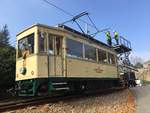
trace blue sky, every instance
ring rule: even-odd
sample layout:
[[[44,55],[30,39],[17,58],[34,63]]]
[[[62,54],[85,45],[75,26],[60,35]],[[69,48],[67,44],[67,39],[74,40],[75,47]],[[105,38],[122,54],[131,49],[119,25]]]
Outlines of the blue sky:
[[[150,1],[148,0],[49,0],[49,1],[66,10],[74,15],[75,15],[83,11],[85,11],[89,12],[91,17],[99,29],[110,27],[115,30],[121,35],[125,37],[129,40],[131,41],[133,50],[132,54],[136,56],[142,57],[145,61],[146,60],[150,59],[150,12],[149,14],[150,8]],[[50,6],[41,0],[1,0],[0,3],[0,24],[1,28],[4,24],[7,24],[9,28],[11,37],[10,43],[15,44],[15,35],[24,28],[29,26],[35,23],[39,23],[46,24],[52,26],[69,19],[72,18],[55,8],[51,6]],[[104,41],[105,40],[102,33],[97,36],[97,39]]]

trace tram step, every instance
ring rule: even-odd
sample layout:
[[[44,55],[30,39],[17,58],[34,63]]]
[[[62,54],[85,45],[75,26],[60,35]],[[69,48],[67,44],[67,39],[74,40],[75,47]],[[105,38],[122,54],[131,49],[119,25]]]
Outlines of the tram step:
[[[62,87],[54,89],[58,91],[59,90],[69,90],[71,88],[67,87]]]
[[[56,91],[65,90],[69,90],[70,89],[67,83],[68,82],[56,82],[52,83],[52,84]]]
[[[61,82],[59,82],[57,83],[52,83],[52,85],[66,85],[68,83],[64,82],[59,83]]]

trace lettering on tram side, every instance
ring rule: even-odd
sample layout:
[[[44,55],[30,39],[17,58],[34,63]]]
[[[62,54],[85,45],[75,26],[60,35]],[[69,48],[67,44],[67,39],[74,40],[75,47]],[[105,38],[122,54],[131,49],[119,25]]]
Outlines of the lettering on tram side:
[[[97,73],[102,73],[104,70],[99,67],[98,67],[94,69]]]

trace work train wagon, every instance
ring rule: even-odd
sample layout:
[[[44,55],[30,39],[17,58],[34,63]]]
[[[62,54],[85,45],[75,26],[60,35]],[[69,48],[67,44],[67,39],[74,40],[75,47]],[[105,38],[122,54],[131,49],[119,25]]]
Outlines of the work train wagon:
[[[66,26],[51,27],[46,25],[36,24],[28,28],[17,34],[17,49],[16,72],[16,81],[18,93],[21,96],[26,96],[47,95],[53,92],[62,91],[76,91],[74,92],[90,90],[92,91],[95,90],[101,90],[118,86],[119,84],[119,77],[117,65],[117,54],[112,48],[105,44],[87,35],[85,35],[73,29]]]

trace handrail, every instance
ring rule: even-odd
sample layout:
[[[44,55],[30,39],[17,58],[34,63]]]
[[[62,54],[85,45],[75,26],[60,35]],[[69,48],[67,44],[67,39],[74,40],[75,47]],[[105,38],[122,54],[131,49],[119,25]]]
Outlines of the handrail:
[[[124,38],[125,37],[119,36],[119,45],[122,45],[131,49],[131,42]]]
[[[124,38],[125,37],[119,36],[118,39],[118,45],[117,42],[116,43],[114,38],[113,37],[114,41],[112,42],[113,46],[121,45],[126,47],[130,49],[131,49],[131,42]]]

